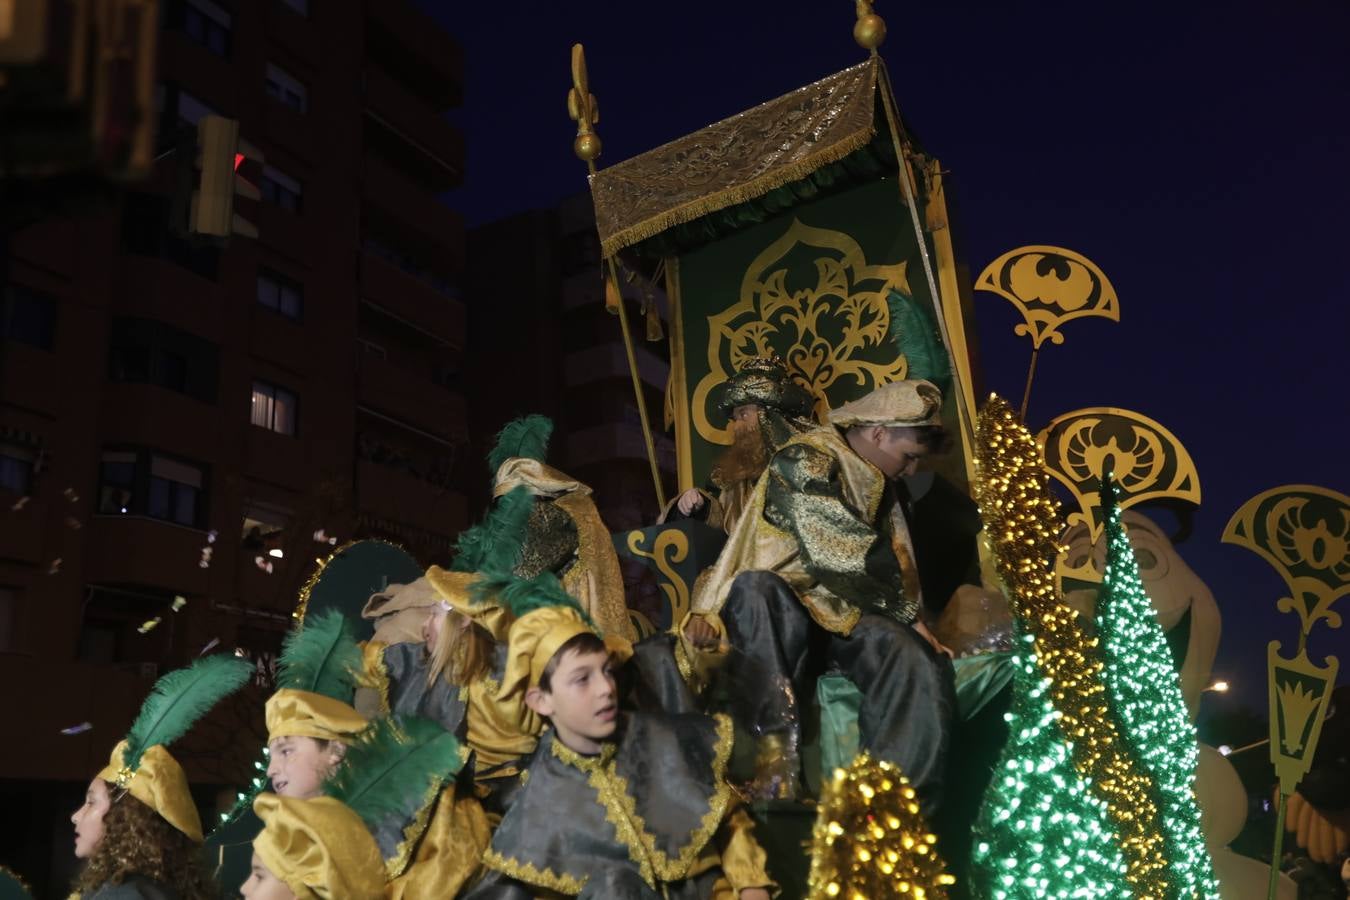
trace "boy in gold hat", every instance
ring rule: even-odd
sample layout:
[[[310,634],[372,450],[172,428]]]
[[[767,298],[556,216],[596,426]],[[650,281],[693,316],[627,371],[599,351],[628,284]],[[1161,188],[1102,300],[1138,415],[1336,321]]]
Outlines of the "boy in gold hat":
[[[167,674],[156,683],[125,739],[114,748],[109,764],[91,781],[83,803],[70,818],[75,827],[75,855],[86,863],[74,887],[82,900],[200,900],[216,894],[198,860],[203,828],[183,770],[165,747],[181,736],[220,699],[242,686],[253,673],[248,661],[222,655],[202,659],[186,669]]]
[[[516,618],[510,629],[507,665],[497,701],[513,711],[520,731],[539,733],[547,723],[524,777],[483,858],[488,875],[464,896],[473,900],[538,897],[681,898],[737,897],[741,900],[767,900],[775,886],[765,871],[765,854],[754,839],[749,817],[737,807],[724,773],[733,740],[730,720],[696,715],[672,716],[620,713],[612,665],[626,656],[630,647],[623,639],[602,640],[585,614],[555,581],[538,581],[510,598]]]
[[[697,586],[684,634],[699,644],[717,643],[720,634],[712,614],[719,614],[728,641],[739,653],[729,656],[724,675],[743,686],[768,673],[771,685],[791,685],[799,698],[812,695],[811,673],[825,664],[844,673],[862,693],[859,723],[861,748],[900,767],[913,783],[930,818],[941,798],[946,746],[955,703],[951,662],[922,619],[922,598],[907,521],[895,481],[914,472],[920,460],[944,446],[940,390],[928,381],[897,381],[830,412],[827,424],[791,439],[774,454],[718,560]],[[772,691],[741,691],[732,696],[733,713],[749,727],[779,719]],[[765,734],[792,748],[796,722],[789,722],[787,734]]]
[[[285,797],[269,793],[259,794],[252,807],[264,826],[253,842],[251,871],[239,890],[247,900],[383,900],[387,897],[455,896],[460,883],[425,881],[415,890],[404,891],[389,884],[389,870],[377,836],[390,820],[399,821],[424,803],[427,792],[438,793],[460,770],[466,756],[456,739],[430,720],[415,718],[377,719],[354,741],[346,758],[324,787],[324,795],[308,798]]]

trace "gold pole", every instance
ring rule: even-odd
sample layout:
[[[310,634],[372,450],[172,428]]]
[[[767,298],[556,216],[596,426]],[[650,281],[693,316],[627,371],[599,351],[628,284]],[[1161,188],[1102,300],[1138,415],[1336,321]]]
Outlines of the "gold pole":
[[[583,48],[580,43],[573,45],[571,61],[573,86],[568,95],[569,116],[577,122],[577,133],[574,143],[574,153],[587,164],[589,174],[593,176],[596,172],[595,160],[601,153],[601,142],[593,127],[598,120],[598,108],[595,97],[589,91]],[[610,282],[618,295],[614,304],[618,316],[655,492],[659,508],[664,509],[665,500],[651,427],[624,303],[618,288],[619,283],[617,268],[613,256],[606,260]]]
[[[1039,346],[1034,346],[1031,357],[1025,386],[1019,414],[1019,417],[1025,424],[1034,377],[1035,375],[1039,352]]]

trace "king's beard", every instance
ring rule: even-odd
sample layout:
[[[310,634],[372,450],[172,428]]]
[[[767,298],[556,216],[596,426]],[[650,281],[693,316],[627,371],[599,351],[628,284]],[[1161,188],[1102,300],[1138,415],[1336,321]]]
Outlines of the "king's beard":
[[[769,449],[762,425],[758,420],[748,423],[733,419],[731,426],[732,444],[718,456],[711,470],[710,479],[719,488],[724,489],[738,482],[757,480],[766,467],[769,456]]]

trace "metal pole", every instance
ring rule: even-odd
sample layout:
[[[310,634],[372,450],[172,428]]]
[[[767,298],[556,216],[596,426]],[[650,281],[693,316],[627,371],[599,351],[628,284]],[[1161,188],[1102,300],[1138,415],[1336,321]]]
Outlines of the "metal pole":
[[[1281,792],[1279,798],[1273,853],[1268,888],[1268,900],[1275,900],[1280,872],[1280,866],[1287,808],[1288,795]]]

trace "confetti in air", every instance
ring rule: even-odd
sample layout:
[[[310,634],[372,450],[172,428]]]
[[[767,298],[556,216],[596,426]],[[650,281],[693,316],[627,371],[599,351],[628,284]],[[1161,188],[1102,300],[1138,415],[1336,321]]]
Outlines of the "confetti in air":
[[[273,574],[274,568],[272,562],[264,557],[260,555],[255,557],[255,565],[261,570],[269,574]]]
[[[171,606],[171,611],[177,613],[185,606],[187,602],[186,598],[181,595],[176,595],[173,600]]]
[[[72,503],[78,502],[79,496],[77,492],[71,487],[69,487],[64,490],[63,494],[68,501]]]
[[[219,645],[220,640],[217,636],[207,643],[199,652],[198,656],[204,655]]]
[[[208,533],[207,538],[208,544],[213,544],[217,539],[218,535],[218,531],[213,530]]]
[[[145,634],[157,627],[162,620],[159,616],[145,622],[137,629],[140,634]]]
[[[316,543],[325,543],[331,546],[335,546],[337,542],[337,537],[326,534],[326,530],[322,528],[314,532],[313,538]]]
[[[22,496],[12,505],[11,509],[16,512],[21,511],[28,503],[31,497],[27,496]]]
[[[80,530],[82,526],[81,522],[73,516],[67,516],[64,521],[65,525],[73,530]]]
[[[52,561],[49,567],[48,572],[49,575],[54,575],[59,573],[63,559],[59,557]]]
[[[199,567],[203,569],[209,568],[213,550],[210,546],[206,546],[201,549],[201,557],[199,561]]]
[[[76,725],[59,730],[62,735],[71,736],[77,735],[91,730],[93,727],[90,722],[86,721]]]

